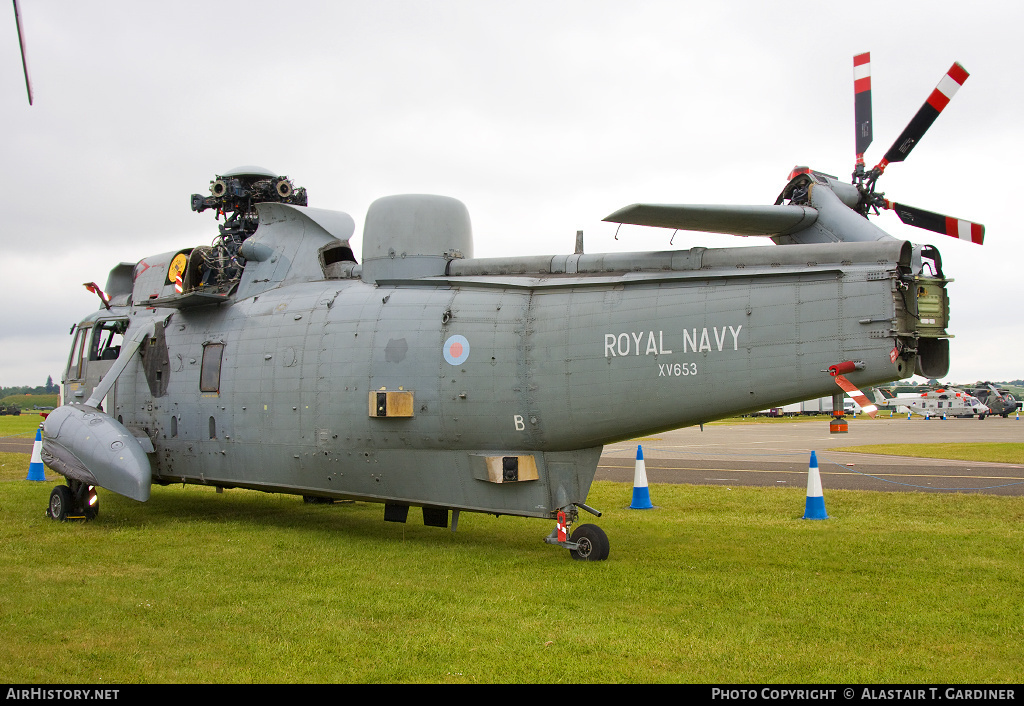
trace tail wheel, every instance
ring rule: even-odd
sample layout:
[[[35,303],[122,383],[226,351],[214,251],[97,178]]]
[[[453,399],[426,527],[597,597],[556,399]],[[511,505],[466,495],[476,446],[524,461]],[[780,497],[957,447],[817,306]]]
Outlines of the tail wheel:
[[[570,554],[573,559],[583,561],[602,561],[608,558],[610,547],[606,533],[598,526],[591,524],[584,524],[579,526],[572,532],[571,541],[577,545],[576,549],[570,549]]]

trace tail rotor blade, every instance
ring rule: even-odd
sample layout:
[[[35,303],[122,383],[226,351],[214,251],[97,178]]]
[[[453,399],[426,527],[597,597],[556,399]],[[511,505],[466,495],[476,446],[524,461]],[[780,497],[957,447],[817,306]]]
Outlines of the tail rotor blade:
[[[954,63],[908,125],[890,148],[876,168],[881,173],[888,164],[903,161],[909,154],[968,77],[968,72],[958,63]]]
[[[963,240],[981,245],[983,242],[985,229],[983,225],[886,200],[883,207],[894,211],[903,223],[934,232],[948,235]]]
[[[873,140],[872,125],[871,80],[870,63],[870,53],[864,53],[854,57],[855,138],[856,158],[856,165],[861,168],[864,164],[864,155]]]

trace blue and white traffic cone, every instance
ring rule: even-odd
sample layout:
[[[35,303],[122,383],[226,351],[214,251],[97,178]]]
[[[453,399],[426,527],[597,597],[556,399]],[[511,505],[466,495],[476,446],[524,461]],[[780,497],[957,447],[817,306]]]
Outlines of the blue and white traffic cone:
[[[41,460],[42,430],[42,424],[37,430],[33,448],[28,473],[27,480],[32,481],[46,481],[45,477],[44,466]]]
[[[634,478],[634,483],[632,499],[630,509],[652,509],[653,507],[650,498],[645,466],[641,446],[638,445]]]
[[[807,493],[804,519],[822,520],[828,518],[825,508],[819,469],[815,451],[811,452],[808,476]]]

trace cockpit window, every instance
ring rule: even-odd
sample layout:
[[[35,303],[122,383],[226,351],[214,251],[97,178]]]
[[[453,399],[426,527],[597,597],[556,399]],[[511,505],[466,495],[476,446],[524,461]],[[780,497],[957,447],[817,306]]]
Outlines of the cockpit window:
[[[76,333],[76,337],[73,343],[68,365],[68,371],[67,375],[69,380],[75,380],[80,379],[81,375],[80,373],[84,359],[86,342],[89,338],[91,331],[91,326],[79,326]]]
[[[93,335],[89,355],[89,360],[115,360],[119,355],[123,341],[123,334],[127,327],[127,321],[121,320],[99,321],[93,328]]]

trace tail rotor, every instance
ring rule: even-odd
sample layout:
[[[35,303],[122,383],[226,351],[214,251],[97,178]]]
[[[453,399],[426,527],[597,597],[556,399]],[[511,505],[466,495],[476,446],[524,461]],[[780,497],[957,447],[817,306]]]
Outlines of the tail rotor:
[[[871,91],[871,71],[870,52],[854,56],[855,142],[856,158],[852,181],[860,194],[857,209],[865,218],[871,213],[878,214],[881,210],[894,210],[901,221],[905,224],[979,244],[983,243],[985,229],[981,224],[932,212],[886,199],[884,193],[876,190],[877,181],[888,165],[905,160],[969,76],[968,72],[958,63],[953,64],[903,131],[874,168],[868,170],[863,157],[873,138]]]

